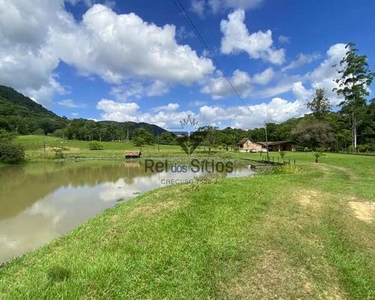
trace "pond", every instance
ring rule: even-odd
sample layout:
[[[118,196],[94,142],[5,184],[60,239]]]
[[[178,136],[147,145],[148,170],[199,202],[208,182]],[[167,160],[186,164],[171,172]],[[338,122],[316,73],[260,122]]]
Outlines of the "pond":
[[[163,186],[183,180],[190,180],[194,178],[216,178],[248,176],[255,173],[245,166],[235,166],[232,172],[209,173],[206,169],[195,173],[190,170],[184,173],[171,172],[172,165],[160,172],[149,172],[142,162],[88,162],[33,164],[9,166],[0,169],[0,264],[27,252],[37,249],[58,237],[67,233],[95,215],[121,202],[130,200],[138,195]]]

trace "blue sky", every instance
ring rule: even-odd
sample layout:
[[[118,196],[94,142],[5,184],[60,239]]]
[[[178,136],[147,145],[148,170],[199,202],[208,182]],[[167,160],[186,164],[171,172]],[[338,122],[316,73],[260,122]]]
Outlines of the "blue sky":
[[[72,118],[85,118],[155,123],[165,128],[174,128],[184,118],[191,114],[202,125],[213,124],[220,127],[232,126],[246,128],[260,126],[265,122],[281,122],[307,113],[305,103],[312,98],[315,88],[324,88],[333,105],[342,101],[331,90],[335,85],[333,81],[339,75],[332,65],[338,63],[345,53],[345,43],[354,41],[361,53],[368,56],[371,69],[375,69],[374,39],[375,19],[375,2],[368,0],[357,1],[337,0],[326,1],[256,0],[180,0],[232,83],[245,101],[241,102],[201,44],[172,0],[155,1],[137,0],[117,1],[71,0],[0,0],[0,84],[11,86],[57,113]]]

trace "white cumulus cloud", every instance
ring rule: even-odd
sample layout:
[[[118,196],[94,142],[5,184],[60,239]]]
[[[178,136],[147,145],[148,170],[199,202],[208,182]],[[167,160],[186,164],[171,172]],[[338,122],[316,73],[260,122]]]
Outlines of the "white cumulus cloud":
[[[288,44],[290,42],[290,38],[288,36],[280,35],[278,38],[279,43],[284,44]]]
[[[170,84],[183,84],[188,85],[203,79],[215,69],[210,59],[200,56],[188,45],[179,44],[176,39],[176,29],[174,25],[167,24],[161,27],[143,20],[134,13],[124,14],[117,14],[110,7],[94,3],[98,1],[83,1],[90,7],[83,16],[82,21],[76,21],[72,15],[66,11],[63,0],[32,0],[0,0],[0,83],[27,92],[29,96],[43,95],[35,100],[45,105],[50,104],[53,94],[59,93],[59,88],[50,82],[58,80],[54,72],[61,61],[75,67],[82,76],[97,75],[109,83],[119,85],[130,79],[151,82],[140,95],[153,96],[165,94]],[[76,4],[80,1],[72,0],[72,4]]]
[[[282,69],[283,72],[289,70],[301,67],[303,65],[308,64],[321,58],[322,57],[318,54],[317,53],[313,54],[306,54],[300,53],[297,59],[291,62],[286,66],[283,68]]]
[[[191,0],[191,6],[190,10],[196,13],[200,16],[204,16],[205,11],[207,10],[211,13],[216,14],[223,12],[229,9],[238,9],[249,10],[257,8],[265,1],[263,0]]]
[[[61,106],[63,106],[69,108],[84,108],[88,106],[85,104],[77,104],[74,100],[70,99],[65,99],[60,101],[57,103]]]
[[[263,103],[255,105],[243,106],[236,106],[225,108],[214,106],[202,106],[199,112],[199,120],[205,123],[209,123],[209,124],[226,121],[230,123],[230,126],[242,128],[251,128],[263,126],[265,122],[271,122],[278,123],[283,122],[291,118],[303,116],[304,114],[308,112],[303,102],[298,99],[292,102],[281,98],[274,98],[268,103]]]
[[[229,54],[242,52],[246,52],[252,59],[260,59],[279,65],[285,62],[285,49],[275,49],[273,46],[272,32],[268,29],[266,32],[260,31],[250,34],[244,22],[245,20],[245,14],[244,10],[237,10],[228,15],[228,20],[221,20],[221,30],[223,34],[221,45],[221,52],[225,54]]]
[[[269,103],[262,103],[254,105],[247,105],[223,107],[215,105],[212,106],[204,105],[200,107],[198,112],[186,111],[178,111],[179,105],[176,103],[171,103],[165,106],[151,109],[152,113],[142,112],[136,103],[122,103],[104,99],[99,102],[97,108],[103,111],[102,118],[104,120],[146,122],[158,125],[167,129],[175,129],[180,127],[180,121],[187,118],[189,116],[199,122],[199,126],[212,125],[239,127],[247,129],[256,127],[263,126],[265,122],[273,122],[278,123],[283,122],[291,118],[302,116],[309,111],[307,110],[304,99],[298,99],[291,101],[277,97],[272,99]]]
[[[112,87],[110,94],[115,96],[116,100],[121,101],[129,101],[141,99],[145,96],[150,97],[161,96],[169,92],[169,87],[166,83],[159,80],[155,80],[154,82],[150,83],[144,83],[136,81],[128,81],[121,85]]]
[[[170,103],[167,105],[163,106],[159,106],[152,109],[152,111],[156,112],[163,111],[167,111],[172,112],[177,110],[178,108],[179,110],[180,105],[177,103]]]
[[[228,78],[231,84],[228,82],[221,72],[217,72],[217,76],[212,78],[207,81],[205,86],[201,90],[201,92],[207,94],[211,94],[214,99],[219,99],[231,96],[234,92],[232,85],[240,95],[246,98],[252,90],[251,79],[249,75],[245,72],[239,70],[235,70],[231,78]]]
[[[275,76],[275,72],[274,72],[273,68],[269,68],[264,71],[260,73],[255,74],[253,77],[253,82],[257,84],[264,85],[268,84]]]
[[[338,64],[346,54],[347,49],[345,48],[346,44],[339,43],[331,46],[327,52],[327,56],[325,60],[315,69],[311,72],[306,75],[307,80],[310,82],[313,89],[319,88],[323,88],[326,92],[326,96],[330,99],[332,105],[338,105],[344,99],[331,90],[339,86],[334,80],[339,78],[342,76],[338,72],[337,68],[331,66]]]
[[[295,82],[292,87],[292,91],[296,98],[304,101],[308,101],[312,99],[313,95],[313,91],[310,89],[306,89],[303,84],[302,82]]]
[[[119,84],[129,76],[162,80],[188,84],[201,80],[206,75],[215,70],[211,60],[200,56],[187,45],[179,45],[176,40],[176,29],[174,25],[167,25],[160,27],[144,21],[134,13],[118,15],[109,8],[102,5],[96,4],[84,14],[82,22],[78,24],[69,23],[70,30],[57,32],[52,36],[51,43],[61,59],[69,64],[73,65],[84,74],[96,74],[109,83]]]
[[[97,107],[98,110],[102,110],[104,112],[101,116],[103,120],[124,121],[137,121],[136,115],[140,107],[139,108],[138,104],[133,102],[129,103],[121,103],[106,99],[102,99],[102,100],[98,102]]]
[[[250,96],[254,90],[254,85],[266,85],[273,80],[276,74],[272,68],[269,68],[260,73],[257,73],[252,77],[246,72],[238,70],[234,71],[232,77],[228,78],[228,81],[222,73],[218,71],[215,76],[205,81],[203,86],[201,92],[205,94],[211,94],[213,99],[220,99],[225,98],[236,94],[232,87],[244,98]]]
[[[98,3],[103,2],[105,6],[113,8],[114,7],[116,3],[115,0],[106,0],[102,1],[98,0],[65,0],[65,1],[70,3],[73,5],[81,4],[81,3],[89,7],[93,6],[93,5]]]
[[[191,3],[190,11],[194,12],[195,13],[202,18],[204,15],[205,8],[206,4],[205,0],[192,0]]]
[[[140,122],[145,122],[158,125],[164,128],[176,128],[181,126],[180,121],[187,118],[190,114],[192,117],[197,116],[191,111],[177,111],[180,106],[176,103],[171,103],[163,107],[156,107],[151,109],[152,113],[144,112],[141,111],[137,103],[132,102],[132,103],[117,102],[112,100],[104,99],[97,103],[97,109],[102,111],[101,118],[103,120],[111,120],[121,122],[127,121]]]

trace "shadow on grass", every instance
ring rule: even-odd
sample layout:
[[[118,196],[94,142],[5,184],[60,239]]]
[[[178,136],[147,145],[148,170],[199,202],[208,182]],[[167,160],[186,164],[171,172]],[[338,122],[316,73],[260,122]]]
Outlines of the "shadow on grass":
[[[68,269],[57,266],[53,266],[55,267],[50,268],[47,274],[49,279],[50,279],[50,282],[53,283],[63,282],[69,279],[71,275],[71,273]]]

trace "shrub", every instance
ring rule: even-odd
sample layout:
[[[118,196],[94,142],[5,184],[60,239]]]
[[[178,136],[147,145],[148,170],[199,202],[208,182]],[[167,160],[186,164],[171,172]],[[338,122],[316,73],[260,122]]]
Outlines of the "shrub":
[[[299,152],[304,152],[305,151],[305,147],[297,145],[296,147],[296,151]]]
[[[34,134],[32,135],[45,135],[44,130],[40,128],[38,129],[32,133]]]
[[[372,150],[372,149],[371,145],[367,144],[363,144],[365,145],[359,145],[358,148],[357,148],[359,152],[364,153]]]
[[[25,154],[23,149],[22,146],[21,146],[10,141],[4,141],[0,142],[0,162],[7,163],[15,163],[22,162],[25,158]]]
[[[272,175],[289,174],[295,174],[300,172],[301,170],[299,167],[295,166],[280,166],[276,167],[272,167],[263,169],[258,172],[262,175]]]
[[[102,144],[98,142],[91,142],[89,145],[89,149],[92,150],[103,150],[104,148]]]
[[[316,151],[318,152],[314,152],[313,154],[315,158],[315,163],[319,163],[319,158],[323,156],[324,156],[326,155],[322,152]]]
[[[0,142],[8,142],[13,141],[16,136],[17,135],[13,132],[9,132],[2,129],[0,129]]]
[[[280,151],[279,154],[283,161],[284,161],[284,158],[286,154],[284,151]]]
[[[133,140],[135,146],[140,147],[144,145],[145,145],[146,142],[144,138],[140,137],[135,137]]]
[[[58,129],[53,132],[53,136],[61,138],[64,136],[64,133],[62,129]]]
[[[61,148],[55,148],[51,150],[55,152],[55,158],[58,159],[63,159],[64,157],[64,156],[63,152]]]

